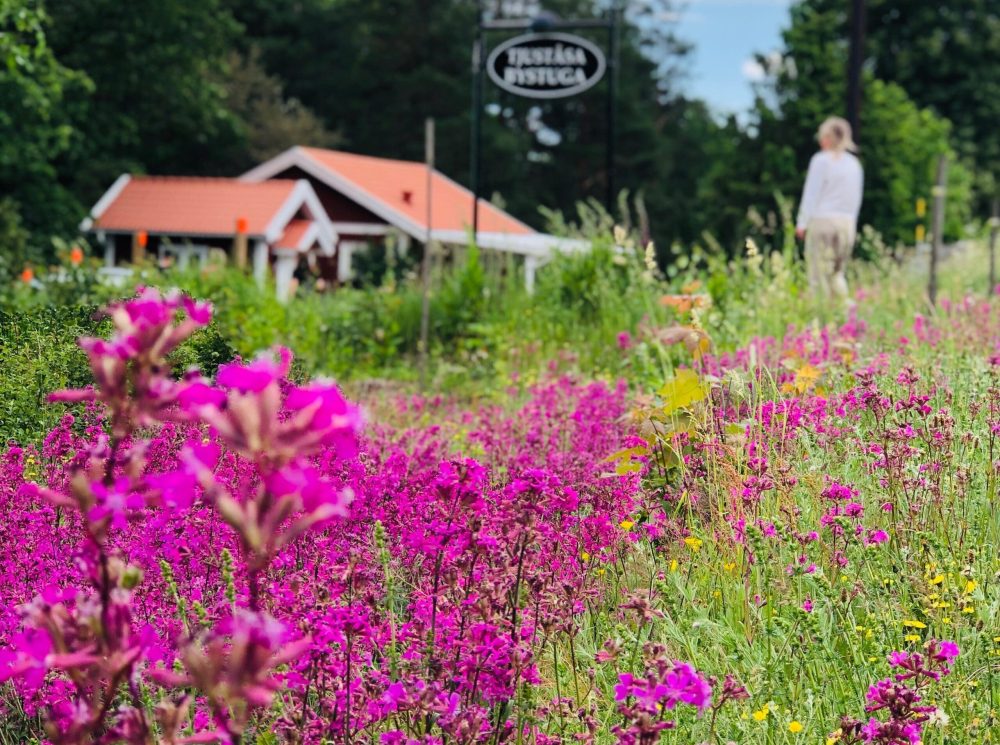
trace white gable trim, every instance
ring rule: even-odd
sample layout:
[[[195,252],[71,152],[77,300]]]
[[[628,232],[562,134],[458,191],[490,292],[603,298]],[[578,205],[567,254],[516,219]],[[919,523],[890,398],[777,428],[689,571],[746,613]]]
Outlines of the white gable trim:
[[[380,223],[339,222],[332,222],[333,228],[341,235],[363,235],[382,236],[386,235],[393,229],[392,226]]]
[[[317,222],[311,221],[309,226],[303,234],[299,241],[293,248],[300,252],[307,252],[314,244],[318,243],[324,256],[332,256],[334,252],[335,244],[326,236]],[[276,251],[283,250],[276,247]]]
[[[91,230],[95,223],[114,202],[131,180],[131,175],[126,173],[119,176],[109,189],[103,195],[94,206],[90,212],[89,216],[80,223],[79,228],[83,233]]]
[[[479,232],[477,244],[480,249],[496,250],[540,258],[547,258],[556,252],[572,253],[587,250],[590,245],[586,240],[566,238],[536,233],[530,235],[510,234],[491,232]],[[441,243],[453,245],[469,245],[472,241],[472,231],[458,231],[442,230],[432,232],[432,238]]]
[[[312,220],[318,231],[318,238],[321,249],[325,255],[332,256],[338,237],[314,190],[307,180],[299,179],[287,199],[265,228],[264,237],[267,242],[273,245],[279,241],[289,223],[300,209],[304,209]]]

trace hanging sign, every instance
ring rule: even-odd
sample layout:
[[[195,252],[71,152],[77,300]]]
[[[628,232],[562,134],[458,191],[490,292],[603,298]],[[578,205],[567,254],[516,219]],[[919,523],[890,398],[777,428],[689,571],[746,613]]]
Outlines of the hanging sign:
[[[486,65],[489,76],[499,87],[518,96],[540,99],[564,98],[578,94],[596,85],[602,78],[606,70],[606,59],[601,49],[588,40],[574,35],[559,33],[541,33],[518,36],[503,42],[491,52]]]

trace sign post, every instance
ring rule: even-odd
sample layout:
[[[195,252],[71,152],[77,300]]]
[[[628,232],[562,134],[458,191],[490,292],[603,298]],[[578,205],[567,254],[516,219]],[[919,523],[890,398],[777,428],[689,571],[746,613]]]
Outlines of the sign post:
[[[609,212],[614,210],[617,125],[616,118],[618,35],[620,0],[613,0],[605,17],[600,19],[560,20],[547,15],[532,19],[512,19],[484,20],[483,4],[480,0],[473,58],[471,181],[473,196],[473,233],[477,238],[479,230],[479,204],[482,187],[482,133],[483,79],[486,74],[500,89],[521,97],[539,100],[550,100],[571,97],[590,89],[607,76],[606,206]],[[587,29],[607,30],[608,56],[591,40],[567,32]],[[487,32],[528,32],[505,40],[487,54]]]
[[[929,299],[932,306],[936,305],[937,289],[937,269],[943,245],[944,218],[948,160],[946,155],[941,155],[938,160],[936,182],[932,190],[932,238],[928,292]]]

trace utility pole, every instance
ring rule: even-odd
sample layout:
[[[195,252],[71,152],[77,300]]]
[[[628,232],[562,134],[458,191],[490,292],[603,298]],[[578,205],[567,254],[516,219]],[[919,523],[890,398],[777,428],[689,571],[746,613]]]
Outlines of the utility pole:
[[[420,339],[420,381],[422,390],[426,387],[426,380],[429,350],[429,330],[431,263],[433,246],[432,211],[433,197],[432,193],[435,162],[435,123],[433,118],[427,118],[425,124],[426,196],[426,231],[422,264],[422,293]]]
[[[938,160],[936,182],[932,190],[933,201],[932,214],[932,239],[928,288],[928,298],[933,307],[936,303],[938,286],[937,277],[938,264],[943,245],[943,236],[946,189],[947,169],[948,165],[947,156],[941,155]]]
[[[864,57],[866,0],[852,0],[851,5],[850,30],[850,44],[848,66],[847,95],[846,108],[848,121],[853,131],[853,136],[856,142],[860,142],[860,117],[862,98],[862,83],[861,76]]]
[[[994,198],[992,205],[992,214],[990,220],[989,259],[989,281],[988,296],[992,296],[995,292],[996,284],[996,249],[998,237],[998,233],[1000,233],[1000,198]]]

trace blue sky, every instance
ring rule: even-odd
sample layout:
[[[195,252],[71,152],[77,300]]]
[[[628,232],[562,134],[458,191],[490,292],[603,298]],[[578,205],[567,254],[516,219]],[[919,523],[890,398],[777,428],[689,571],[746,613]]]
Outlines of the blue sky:
[[[682,88],[688,96],[705,99],[718,113],[743,112],[749,108],[753,101],[750,79],[761,74],[761,70],[753,62],[754,52],[766,53],[780,47],[780,31],[787,25],[790,0],[678,0],[679,20],[677,27],[678,36],[695,44],[689,66],[689,75]]]

